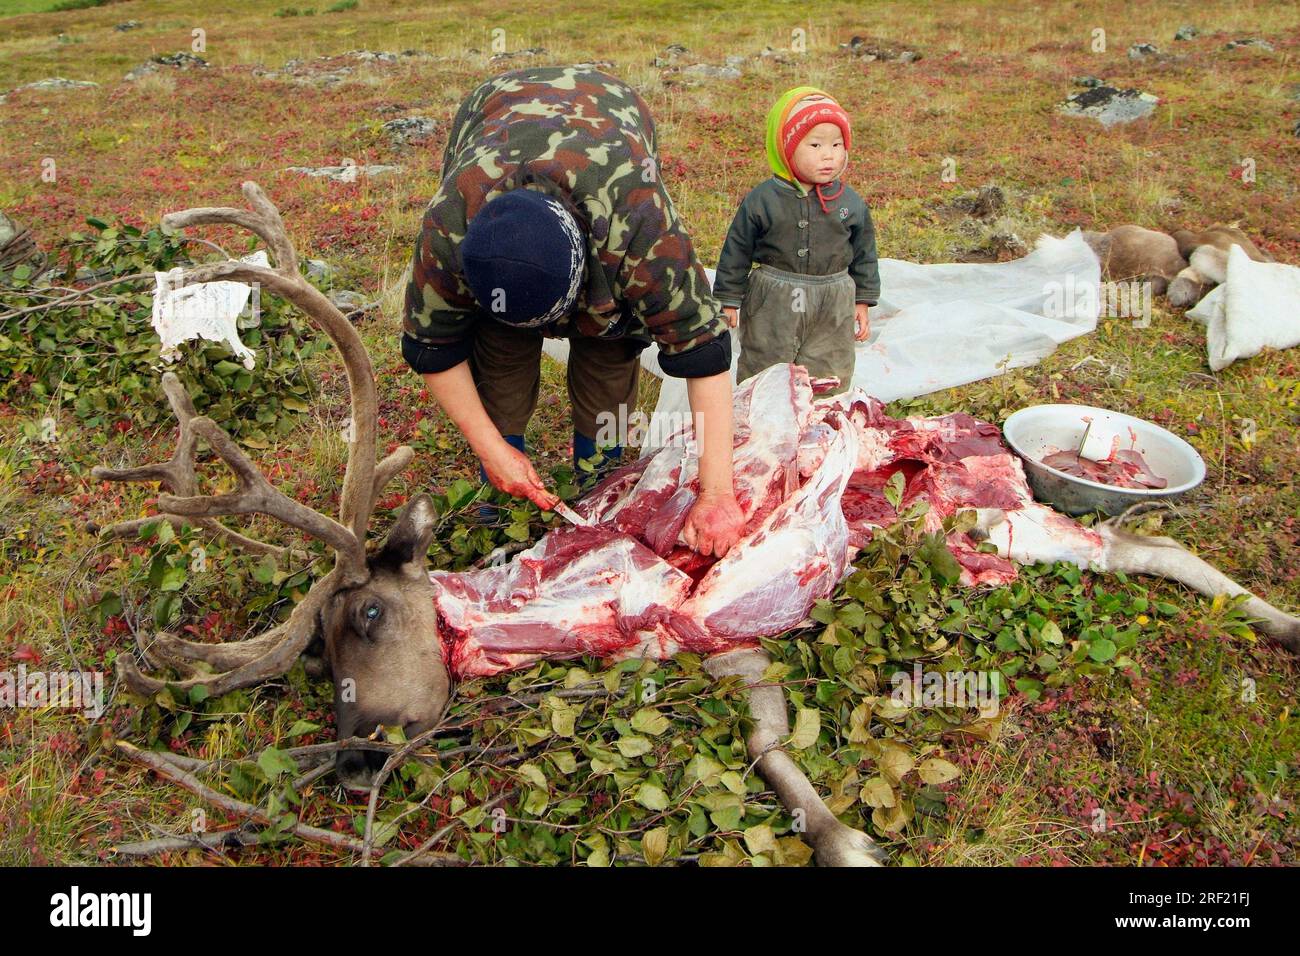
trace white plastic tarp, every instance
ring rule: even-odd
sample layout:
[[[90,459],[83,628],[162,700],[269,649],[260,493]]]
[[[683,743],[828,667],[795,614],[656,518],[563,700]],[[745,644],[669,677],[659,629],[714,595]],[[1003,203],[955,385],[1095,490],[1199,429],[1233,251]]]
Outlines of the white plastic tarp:
[[[1262,263],[1253,260],[1236,244],[1229,248],[1225,281],[1210,291],[1185,315],[1206,325],[1208,362],[1213,371],[1219,371],[1238,359],[1257,355],[1265,348],[1289,348],[1300,344],[1300,267],[1278,263]]]

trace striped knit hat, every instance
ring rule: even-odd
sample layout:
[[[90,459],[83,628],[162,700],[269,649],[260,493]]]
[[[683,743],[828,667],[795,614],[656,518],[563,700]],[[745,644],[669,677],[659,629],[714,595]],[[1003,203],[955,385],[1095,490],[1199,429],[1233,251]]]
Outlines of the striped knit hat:
[[[808,184],[803,183],[793,171],[793,155],[799,144],[813,128],[822,123],[831,123],[837,126],[843,135],[846,155],[852,146],[851,125],[847,114],[837,102],[822,90],[811,87],[798,87],[784,93],[774,104],[767,117],[767,153],[770,166],[775,174],[806,192]],[[824,195],[819,184],[816,190],[823,211],[828,212],[826,201],[835,199],[840,194]]]

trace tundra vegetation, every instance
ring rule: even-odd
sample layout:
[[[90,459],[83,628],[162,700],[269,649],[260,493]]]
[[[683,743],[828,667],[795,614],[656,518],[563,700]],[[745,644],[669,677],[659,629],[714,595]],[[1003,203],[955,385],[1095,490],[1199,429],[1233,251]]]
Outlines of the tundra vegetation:
[[[195,527],[143,522],[132,540],[101,540],[87,528],[148,515],[153,489],[92,479],[91,467],[152,462],[173,445],[177,427],[159,393],[157,343],[148,326],[153,271],[221,254],[158,228],[162,213],[203,203],[241,206],[238,183],[253,178],[276,200],[298,253],[334,267],[310,281],[377,304],[354,318],[377,374],[379,455],[410,444],[416,455],[375,504],[370,536],[379,541],[409,497],[431,492],[437,513],[429,567],[469,568],[501,545],[535,540],[556,520],[514,501],[491,526],[478,522],[477,463],[403,363],[396,343],[402,275],[459,98],[485,75],[527,62],[601,61],[642,90],[660,125],[662,173],[706,263],[715,260],[736,202],[765,173],[761,121],[775,93],[804,81],[831,89],[856,121],[851,180],[872,206],[882,255],[920,261],[1011,258],[1040,231],[1237,224],[1277,261],[1299,263],[1295,127],[1300,16],[1294,7],[1213,2],[1177,13],[1111,2],[1082,11],[1017,2],[932,8],[831,3],[807,9],[758,0],[737,20],[724,5],[612,1],[545,11],[455,0],[433,12],[390,0],[360,0],[294,16],[245,0],[202,11],[177,0],[95,4],[0,0],[0,90],[61,76],[99,86],[18,90],[1,102],[0,209],[31,231],[59,274],[44,286],[31,266],[6,273],[0,308],[0,671],[105,671],[108,711],[94,723],[72,709],[0,709],[0,862],[75,863],[130,859],[176,863],[803,863],[812,853],[745,753],[745,698],[687,654],[665,663],[566,661],[460,685],[439,735],[395,760],[373,798],[341,790],[330,775],[332,686],[300,665],[268,685],[210,696],[202,685],[137,696],[113,679],[116,658],[159,627],[202,642],[256,635],[283,621],[333,561],[325,547],[258,517],[245,530],[287,547],[281,555],[248,553]],[[833,809],[904,863],[1296,864],[1296,662],[1253,630],[1239,605],[1150,579],[1100,578],[1066,566],[1026,567],[1015,585],[981,592],[958,588],[949,554],[910,517],[871,543],[840,592],[814,609],[815,625],[765,642],[791,707],[789,751]],[[1208,480],[1175,509],[1137,516],[1135,530],[1173,535],[1280,608],[1300,608],[1298,354],[1273,352],[1209,374],[1202,329],[1157,298],[1150,328],[1111,318],[1032,368],[889,407],[891,415],[964,411],[997,423],[1022,405],[1055,400],[1123,409],[1183,434],[1207,460]],[[337,356],[293,307],[268,294],[241,334],[259,358],[251,373],[217,345],[188,347],[175,371],[202,413],[228,431],[283,493],[325,513],[337,512],[350,401]],[[922,668],[999,673],[1000,711],[898,707],[889,675]],[[575,496],[584,473],[569,467],[563,368],[548,363],[528,441],[563,497]],[[1110,128],[1055,112],[1083,73],[1160,97],[1152,117]],[[414,115],[435,120],[426,141],[397,142],[383,124]],[[346,163],[401,171],[333,179],[285,171]],[[177,59],[123,81],[152,57],[191,51],[201,28],[207,68]],[[1000,186],[1006,204],[981,217],[962,201],[987,182]],[[200,231],[234,255],[251,248],[243,231]],[[215,463],[203,470],[205,492],[231,491],[229,474]],[[645,380],[639,408],[653,409],[657,384]],[[1106,51],[1093,52],[1093,29],[1106,30]],[[1189,16],[1199,35],[1173,41]],[[1142,41],[1160,55],[1127,56]]]

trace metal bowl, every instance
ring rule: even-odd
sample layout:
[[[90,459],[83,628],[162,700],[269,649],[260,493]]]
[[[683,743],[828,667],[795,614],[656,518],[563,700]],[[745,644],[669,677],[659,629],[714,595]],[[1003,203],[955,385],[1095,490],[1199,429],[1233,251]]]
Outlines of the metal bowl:
[[[1098,511],[1114,516],[1137,502],[1176,499],[1200,484],[1206,476],[1204,460],[1190,444],[1168,431],[1142,419],[1101,408],[1068,404],[1048,404],[1028,407],[1015,412],[1004,422],[1003,431],[1009,445],[1023,460],[1027,477],[1036,499],[1072,516]],[[1121,488],[1070,475],[1042,463],[1043,458],[1057,450],[1078,448],[1082,440],[1090,418],[1094,427],[1126,436],[1123,446],[1140,452],[1153,473],[1168,480],[1164,489],[1139,489]]]

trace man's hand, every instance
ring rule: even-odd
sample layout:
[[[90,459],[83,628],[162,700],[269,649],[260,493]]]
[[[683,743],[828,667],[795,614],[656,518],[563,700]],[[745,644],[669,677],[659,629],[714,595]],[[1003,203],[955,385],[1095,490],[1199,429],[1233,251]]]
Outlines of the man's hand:
[[[870,329],[869,322],[869,307],[864,303],[856,303],[855,316],[856,329],[855,340],[861,342],[866,341],[869,336]]]
[[[739,319],[739,307],[724,307],[723,311],[729,326],[736,329]]]
[[[543,510],[550,510],[559,502],[560,498],[546,490],[527,456],[502,440],[490,454],[481,458],[482,464],[489,480],[493,486],[510,495],[529,499]]]
[[[735,498],[733,487],[732,454],[733,450],[732,389],[730,372],[724,371],[714,375],[687,379],[687,390],[694,428],[693,438],[699,443],[699,468],[700,492],[684,526],[682,536],[687,545],[700,554],[723,556],[741,535],[743,517]]]
[[[436,402],[443,408],[469,442],[471,447],[480,460],[489,480],[493,486],[511,495],[529,499],[545,511],[553,508],[560,499],[546,490],[527,457],[506,442],[487,414],[478,395],[468,361],[464,361],[440,373],[425,373],[423,377]]]
[[[743,529],[744,517],[733,493],[701,491],[690,512],[683,530],[682,536],[687,545],[704,556],[715,555],[719,557],[724,556],[739,539]]]

